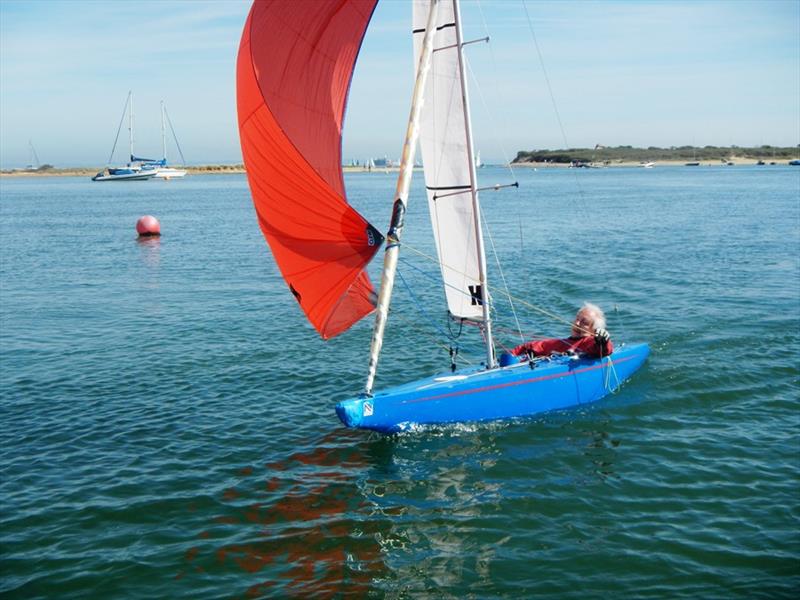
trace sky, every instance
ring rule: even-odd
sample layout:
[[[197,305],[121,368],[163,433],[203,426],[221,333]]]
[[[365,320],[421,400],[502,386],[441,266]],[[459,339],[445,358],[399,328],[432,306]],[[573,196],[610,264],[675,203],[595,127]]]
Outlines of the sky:
[[[520,150],[626,145],[667,147],[685,145],[794,146],[800,143],[800,0],[622,1],[461,0],[466,40],[490,35],[490,44],[473,44],[466,49],[476,148],[486,163],[509,161]],[[161,155],[159,101],[164,100],[187,164],[241,163],[236,117],[235,61],[250,1],[177,0],[97,1],[0,0],[0,169],[23,167],[32,163],[31,143],[40,162],[60,166],[103,166],[108,161],[129,89],[134,94],[136,154]],[[343,142],[343,162],[386,156],[397,160],[401,152],[413,83],[409,4],[404,0],[382,0],[378,5],[364,41],[350,90]],[[124,128],[112,163],[123,163],[127,149],[127,132]],[[167,150],[172,163],[179,157],[171,140]]]

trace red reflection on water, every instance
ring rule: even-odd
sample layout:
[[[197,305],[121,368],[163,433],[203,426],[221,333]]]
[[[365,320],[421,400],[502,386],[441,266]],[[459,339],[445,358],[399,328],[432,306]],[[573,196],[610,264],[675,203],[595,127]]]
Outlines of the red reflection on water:
[[[385,578],[388,571],[379,541],[381,530],[390,527],[390,523],[361,518],[365,503],[356,479],[368,464],[364,456],[350,446],[344,447],[324,441],[312,450],[296,452],[285,459],[266,464],[270,477],[262,482],[241,483],[222,492],[222,501],[231,503],[229,513],[215,517],[216,531],[203,531],[204,537],[229,539],[247,537],[249,541],[222,545],[212,552],[215,571],[232,567],[249,576],[258,573],[265,580],[247,588],[245,594],[249,597],[274,594],[303,597],[364,596],[372,589],[373,581]],[[200,562],[204,556],[193,548],[185,556],[187,562]],[[253,475],[252,467],[244,467],[238,471],[243,478]],[[249,497],[254,501],[243,507],[241,502]]]
[[[215,517],[214,521],[219,524],[235,525],[239,523],[239,520],[234,517],[228,516],[219,516]]]
[[[266,592],[271,588],[274,587],[274,582],[264,582],[259,584],[252,586],[246,591],[246,596],[250,598],[254,598],[262,596]]]

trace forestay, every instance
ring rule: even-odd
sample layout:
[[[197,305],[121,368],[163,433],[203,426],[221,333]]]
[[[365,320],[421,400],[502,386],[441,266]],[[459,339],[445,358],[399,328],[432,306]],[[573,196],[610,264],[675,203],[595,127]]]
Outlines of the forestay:
[[[430,214],[449,312],[453,317],[483,320],[479,249],[477,237],[476,216],[471,193],[470,165],[474,164],[468,142],[460,76],[456,28],[453,2],[441,2],[437,19],[436,50],[433,55],[431,73],[426,86],[421,120],[420,149],[422,155]],[[418,62],[430,0],[414,0],[413,21],[415,64]]]

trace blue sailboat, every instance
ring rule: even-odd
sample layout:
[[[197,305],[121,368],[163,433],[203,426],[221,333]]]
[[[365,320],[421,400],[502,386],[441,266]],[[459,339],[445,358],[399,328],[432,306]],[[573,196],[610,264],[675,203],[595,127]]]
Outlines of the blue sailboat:
[[[387,433],[410,430],[419,425],[487,421],[522,417],[596,402],[615,390],[638,370],[649,355],[648,344],[635,344],[621,347],[610,356],[596,359],[575,355],[555,356],[486,370],[484,365],[442,374],[337,403],[335,411],[344,425]]]
[[[377,0],[324,1],[312,3],[255,2],[244,28],[237,66],[237,103],[243,156],[259,224],[292,295],[323,339],[338,335],[369,313],[376,313],[364,392],[336,404],[335,411],[345,426],[389,433],[429,425],[510,419],[595,402],[618,388],[640,368],[650,352],[647,344],[622,345],[610,356],[599,358],[570,355],[499,365],[496,356],[476,168],[464,60],[459,0],[414,0],[413,31],[416,77],[391,218],[386,235],[380,292],[376,295],[365,269],[385,238],[346,202],[341,167],[341,131],[346,98],[357,54]],[[485,341],[485,357],[481,365],[449,372],[383,390],[374,387],[395,276],[417,143],[421,149],[429,209],[449,318],[478,325]]]
[[[152,169],[143,168],[142,161],[146,161],[150,159],[140,159],[135,157],[133,149],[133,135],[134,127],[133,104],[132,92],[130,90],[125,103],[119,126],[107,165],[110,165],[112,159],[114,154],[126,113],[128,114],[129,120],[129,155],[130,159],[127,165],[122,167],[112,167],[108,166],[91,178],[94,181],[117,181],[146,180],[151,179],[156,176],[156,171]]]

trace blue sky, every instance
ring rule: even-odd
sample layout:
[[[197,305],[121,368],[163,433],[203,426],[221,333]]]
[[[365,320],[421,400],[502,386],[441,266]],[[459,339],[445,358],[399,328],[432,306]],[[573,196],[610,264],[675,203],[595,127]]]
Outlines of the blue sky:
[[[583,1],[464,0],[462,6],[467,39],[490,34],[492,44],[476,44],[467,50],[474,78],[470,81],[476,144],[485,161],[500,161],[522,149],[612,145],[795,145],[800,143],[800,0],[655,2]],[[188,164],[240,162],[235,110],[235,62],[241,30],[251,3],[238,1],[160,0],[93,2],[0,0],[0,167],[22,167],[30,162],[29,139],[33,142],[40,161],[60,166],[102,166],[108,158],[128,90],[134,90],[137,153],[160,153],[159,101],[164,98]],[[400,155],[413,77],[408,3],[398,0],[381,1],[365,38],[350,95],[343,148],[344,159]],[[562,124],[560,128],[528,25],[525,8],[531,18]],[[126,143],[115,154],[121,162]]]

